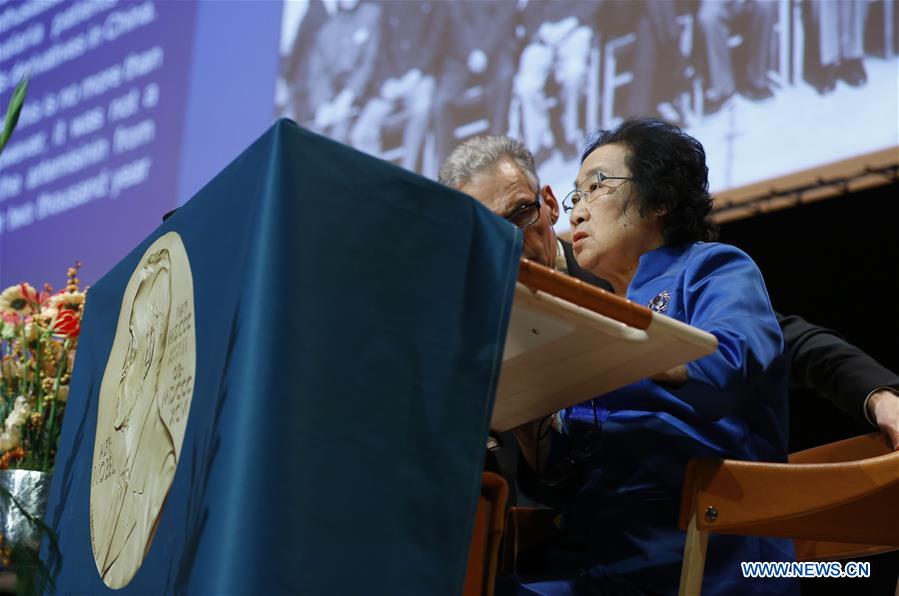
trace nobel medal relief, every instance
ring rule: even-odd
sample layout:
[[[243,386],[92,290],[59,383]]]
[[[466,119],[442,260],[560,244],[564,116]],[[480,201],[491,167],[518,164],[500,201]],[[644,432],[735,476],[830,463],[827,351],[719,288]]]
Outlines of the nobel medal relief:
[[[116,332],[101,384],[93,459],[90,501],[90,529],[93,552],[98,571],[106,585],[115,589],[127,585],[135,575],[149,549],[179,460],[194,387],[196,354],[192,273],[184,246],[178,233],[169,232],[156,240],[145,252],[124,291]]]

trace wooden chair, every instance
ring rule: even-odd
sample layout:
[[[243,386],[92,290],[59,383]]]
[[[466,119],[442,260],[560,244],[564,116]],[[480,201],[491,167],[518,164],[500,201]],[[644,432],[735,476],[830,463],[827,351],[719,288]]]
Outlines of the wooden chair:
[[[685,475],[680,524],[687,532],[679,594],[700,595],[709,532],[791,538],[795,540],[797,560],[830,560],[869,555],[899,549],[899,451],[892,451],[880,434],[874,433],[791,454],[788,464],[765,463],[730,460],[692,460]]]
[[[481,495],[478,502],[463,590],[464,596],[493,596],[500,543],[502,539],[506,505],[509,490],[506,482],[500,475],[490,472],[482,472],[482,480]]]

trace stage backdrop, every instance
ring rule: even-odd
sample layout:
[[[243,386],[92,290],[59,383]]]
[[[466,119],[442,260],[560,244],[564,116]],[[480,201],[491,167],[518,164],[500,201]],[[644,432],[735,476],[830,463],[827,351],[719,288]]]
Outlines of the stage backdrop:
[[[93,287],[87,307],[46,520],[58,535],[61,557],[46,551],[60,593],[110,593],[109,585],[133,593],[457,594],[461,592],[489,422],[521,250],[521,235],[467,196],[303,130],[281,120],[172,217],[157,228]],[[309,216],[322,208],[334,214],[330,226],[318,226]]]
[[[74,258],[84,260],[83,280],[94,282],[157,224],[160,214],[185,201],[279,116],[287,116],[343,142],[433,177],[450,147],[473,134],[505,131],[522,138],[537,156],[541,177],[562,197],[575,176],[578,148],[586,131],[636,115],[659,115],[683,124],[706,145],[713,191],[722,191],[808,169],[807,181],[829,176],[828,163],[899,146],[899,86],[896,50],[899,12],[895,0],[628,2],[541,1],[451,2],[320,0],[281,2],[72,2],[16,0],[0,4],[0,105],[5,105],[19,76],[30,72],[33,83],[19,129],[0,161],[0,286],[19,281],[63,283],[66,268]],[[318,225],[327,225],[330,214],[322,207],[309,216]]]

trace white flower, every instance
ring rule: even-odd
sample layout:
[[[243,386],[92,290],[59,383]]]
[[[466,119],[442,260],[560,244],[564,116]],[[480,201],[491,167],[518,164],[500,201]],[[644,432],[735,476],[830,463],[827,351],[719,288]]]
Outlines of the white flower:
[[[21,443],[22,438],[21,433],[21,427],[27,420],[31,412],[30,405],[23,395],[19,395],[16,399],[13,410],[8,415],[5,421],[3,431],[0,435],[0,451],[4,452],[18,447]]]
[[[40,314],[43,319],[49,323],[52,323],[58,315],[58,309],[54,307],[44,306],[42,309]]]
[[[85,294],[81,292],[61,292],[52,296],[46,301],[45,308],[58,310],[63,308],[67,308],[73,310],[78,310],[85,301]]]
[[[33,287],[26,283],[21,283],[6,288],[0,295],[0,313],[11,314],[27,314],[33,311],[33,306],[28,302],[37,302],[38,298],[38,294]]]
[[[60,385],[58,389],[58,399],[60,403],[66,403],[69,391],[69,385]]]

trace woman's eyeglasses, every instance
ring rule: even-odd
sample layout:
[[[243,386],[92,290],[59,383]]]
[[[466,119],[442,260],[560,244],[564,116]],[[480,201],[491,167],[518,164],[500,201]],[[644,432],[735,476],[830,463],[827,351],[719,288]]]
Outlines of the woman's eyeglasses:
[[[631,177],[607,176],[598,170],[595,174],[595,179],[588,184],[586,190],[576,188],[569,193],[562,202],[563,209],[567,213],[571,212],[578,203],[582,200],[589,203],[596,197],[606,195],[617,189],[621,185],[615,186],[611,186],[603,183],[608,180],[621,180],[628,181],[634,179]]]

